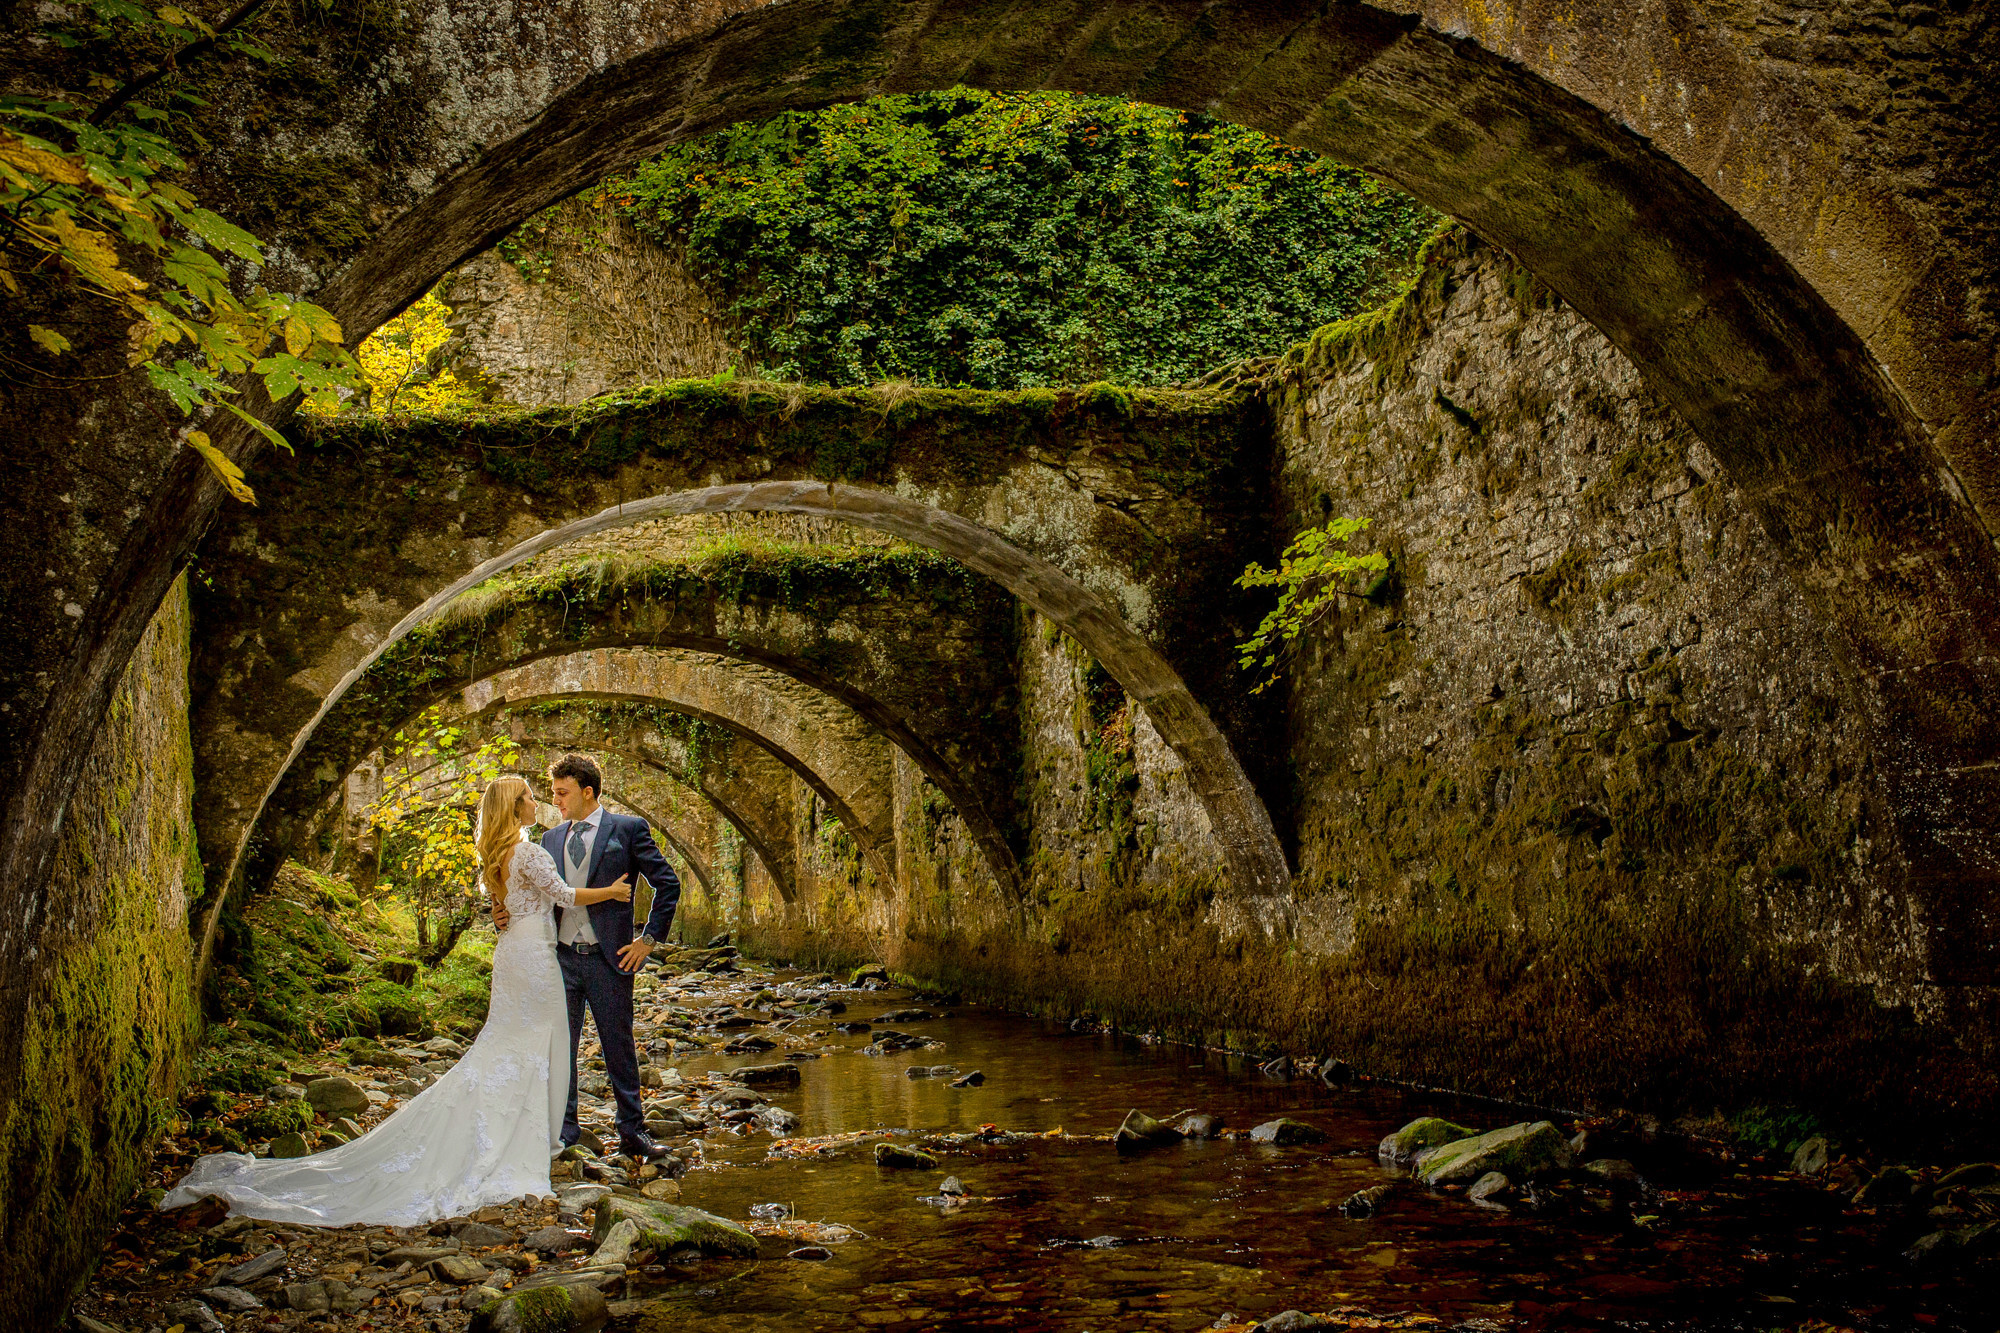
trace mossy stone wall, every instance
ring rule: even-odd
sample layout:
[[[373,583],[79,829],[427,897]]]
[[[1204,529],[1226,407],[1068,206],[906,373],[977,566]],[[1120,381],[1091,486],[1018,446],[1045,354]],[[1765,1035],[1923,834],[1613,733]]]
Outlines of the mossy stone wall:
[[[72,1291],[93,1265],[118,1211],[142,1182],[150,1144],[176,1113],[173,1098],[200,1022],[191,992],[192,958],[187,910],[201,879],[191,814],[193,784],[188,719],[189,618],[185,579],[177,582],[128,667],[87,764],[84,780],[62,818],[61,848],[49,892],[51,911],[38,975],[29,994],[17,1081],[0,1118],[7,1184],[0,1196],[0,1250],[9,1257],[0,1278],[0,1306],[22,1327],[57,1327]]]
[[[1396,308],[1318,334],[1283,357],[1267,382],[1280,459],[1271,527],[1283,535],[1343,513],[1375,520],[1365,540],[1393,555],[1393,574],[1373,600],[1348,602],[1309,637],[1286,677],[1280,789],[1263,792],[1296,831],[1289,922],[1270,935],[1233,910],[1196,807],[1176,796],[1176,768],[1087,658],[1031,620],[1016,641],[1029,850],[1018,904],[968,876],[945,883],[949,858],[925,850],[920,792],[898,798],[906,886],[902,929],[878,937],[882,961],[920,980],[1022,1007],[1257,1051],[1342,1056],[1372,1074],[1542,1104],[1708,1119],[1759,1104],[1793,1106],[1850,1126],[1964,1138],[1967,1110],[2000,1106],[1981,991],[1936,983],[1922,903],[1899,892],[1906,879],[1865,695],[1763,527],[1694,435],[1603,336],[1501,253],[1459,233],[1432,248],[1422,280]],[[1247,598],[1210,614],[1255,616]]]

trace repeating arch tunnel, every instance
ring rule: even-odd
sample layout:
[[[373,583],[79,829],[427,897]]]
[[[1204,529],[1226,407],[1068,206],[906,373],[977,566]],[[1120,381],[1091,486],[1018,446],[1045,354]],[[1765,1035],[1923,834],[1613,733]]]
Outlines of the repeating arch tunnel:
[[[1801,274],[1804,252],[1770,205],[1731,187],[1757,223],[1700,180],[1689,163],[1625,129],[1616,93],[1591,101],[1579,62],[1630,41],[1650,19],[1613,10],[1580,41],[1535,57],[1482,17],[1443,6],[1424,17],[1370,4],[1235,6],[1121,3],[1028,15],[1002,0],[935,8],[858,0],[793,0],[715,20],[709,11],[642,14],[590,55],[529,39],[513,58],[545,71],[550,100],[505,107],[472,98],[483,123],[476,152],[432,142],[424,159],[437,182],[364,243],[314,294],[352,330],[368,330],[537,209],[652,151],[727,123],[884,92],[948,86],[1062,88],[1200,108],[1374,171],[1510,249],[1629,354],[1715,451],[1723,467],[1757,506],[1800,581],[1846,636],[1858,672],[1875,687],[1873,727],[1899,771],[1912,873],[1968,900],[1989,895],[1996,872],[1976,855],[1978,812],[1993,807],[1995,552],[1982,512],[1992,471],[1978,455],[1943,456],[1844,315],[1860,315],[1859,286],[1820,258],[1811,262],[1827,291]],[[46,724],[26,730],[5,836],[8,884],[37,883],[56,833],[32,808],[61,808],[122,668],[221,494],[195,461],[181,457],[139,515],[56,668],[34,678]],[[1764,74],[1743,75],[1744,98],[1775,96]],[[1232,856],[1260,849],[1264,883],[1279,867],[1255,836]],[[238,454],[253,451],[247,432],[225,441]],[[444,20],[453,31],[485,20],[470,14]],[[1783,254],[1758,224],[1787,239]]]
[[[1811,607],[1838,635],[1882,777],[1899,874],[1951,932],[1929,978],[1989,988],[2000,971],[2000,864],[1991,855],[1992,812],[2000,807],[2000,493],[1987,369],[1965,373],[1964,292],[1977,289],[1956,250],[1922,266],[1923,231],[1884,223],[1888,169],[1821,151],[1779,65],[1710,46],[1736,107],[1639,111],[1672,74],[1628,79],[1608,52],[1681,44],[1680,13],[1616,3],[1563,36],[1537,7],[1449,0],[1241,5],[1145,0],[1051,9],[1000,0],[794,0],[744,7],[640,2],[597,42],[549,32],[496,41],[495,12],[420,0],[411,21],[455,51],[510,46],[512,66],[404,145],[403,180],[362,239],[331,253],[277,233],[273,251],[307,254],[284,279],[363,334],[543,207],[642,157],[727,124],[881,93],[957,86],[1117,94],[1218,115],[1374,172],[1504,247],[1609,339],[1692,428],[1752,509]],[[1025,438],[968,476],[889,449],[854,476],[763,422],[711,453],[602,457],[583,472],[510,477],[459,466],[436,485],[378,467],[411,501],[384,505],[402,535],[391,568],[328,571],[318,592],[256,587],[312,491],[341,498],[343,481],[382,460],[307,448],[295,459],[264,459],[247,427],[217,430],[218,443],[257,470],[267,509],[217,517],[222,491],[185,451],[134,464],[136,500],[77,543],[85,593],[23,613],[21,662],[10,673],[9,808],[0,825],[0,879],[16,929],[0,938],[10,993],[30,994],[55,917],[48,885],[64,819],[122,674],[179,574],[197,557],[220,591],[197,595],[198,637],[242,651],[245,668],[194,673],[200,856],[219,891],[268,873],[372,737],[415,709],[521,672],[477,709],[560,701],[698,706],[641,690],[530,686],[529,674],[582,653],[695,652],[766,669],[825,693],[913,760],[952,800],[994,868],[1019,863],[1008,797],[945,747],[939,727],[794,644],[751,646],[707,623],[605,600],[596,637],[556,631],[498,661],[474,635],[409,676],[396,673],[450,635],[453,599],[564,543],[648,518],[729,511],[810,514],[867,526],[950,555],[1073,636],[1139,702],[1190,777],[1240,897],[1282,906],[1290,883],[1283,836],[1262,793],[1256,712],[1206,677],[1155,592],[1094,539],[1134,495],[1099,504],[1098,476],[1047,463],[1047,438]],[[1142,517],[1167,545],[1210,524],[1215,552],[1257,550],[1255,504],[1148,494]],[[839,795],[848,779],[758,723],[737,732],[778,768]],[[1014,518],[1037,504],[1061,510],[1073,550],[1040,547]],[[360,100],[327,117],[336,136],[381,107]],[[1707,131],[1768,116],[1782,134]],[[1237,422],[1269,405],[1237,402],[1222,414]],[[846,795],[856,831],[877,817]]]
[[[411,718],[481,682],[550,659],[574,659],[577,654],[629,648],[692,650],[725,662],[756,664],[824,695],[904,751],[957,809],[1001,885],[1017,885],[1007,716],[989,703],[1006,697],[1004,641],[1012,621],[1007,599],[975,584],[955,611],[907,587],[899,597],[865,589],[838,606],[822,597],[806,614],[761,596],[724,590],[715,579],[679,569],[654,589],[647,566],[637,566],[620,582],[590,583],[553,598],[537,588],[504,592],[475,610],[431,624],[424,636],[374,659],[379,666],[333,702],[292,764],[272,770],[283,781],[258,805],[234,811],[219,803],[207,812],[208,847],[245,847],[250,879],[268,877],[342,787],[347,774]],[[839,783],[805,762],[813,747],[792,729],[789,748],[762,730],[786,730],[764,716],[787,706],[749,701],[747,683],[727,693],[709,690],[699,710],[756,737],[774,765],[788,762],[811,773],[810,782],[834,805],[855,810]],[[693,689],[667,672],[633,670],[595,678],[646,699]],[[870,838],[882,818],[873,810],[849,824],[859,837]],[[224,901],[219,895],[209,910],[204,937],[211,941]],[[597,663],[633,663],[613,652]]]
[[[883,888],[895,883],[896,846],[887,739],[850,708],[777,672],[710,655],[627,650],[604,650],[549,659],[501,672],[467,687],[460,696],[466,712],[474,716],[574,700],[661,705],[684,715],[708,721],[765,750],[816,793],[857,842]]]

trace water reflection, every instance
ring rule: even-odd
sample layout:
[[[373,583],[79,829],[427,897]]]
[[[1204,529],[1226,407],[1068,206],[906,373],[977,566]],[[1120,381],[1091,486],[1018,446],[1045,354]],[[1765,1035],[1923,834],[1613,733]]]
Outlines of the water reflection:
[[[797,1218],[841,1222],[868,1233],[819,1264],[783,1259],[788,1243],[770,1240],[760,1262],[669,1267],[634,1295],[659,1296],[640,1324],[647,1330],[975,1329],[1196,1330],[1230,1314],[1244,1322],[1290,1308],[1411,1312],[1481,1328],[1633,1326],[1651,1328],[1794,1327],[1813,1313],[1842,1322],[1860,1305],[1893,1322],[1930,1304],[1931,1327],[1985,1327],[1893,1266],[1879,1234],[1842,1219],[1836,1200],[1807,1186],[1771,1181],[1700,1182],[1706,1212],[1657,1231],[1635,1227],[1625,1209],[1561,1218],[1478,1210],[1460,1198],[1413,1189],[1395,1194],[1374,1219],[1349,1221],[1337,1209],[1346,1196],[1391,1177],[1373,1158],[1380,1138],[1418,1115],[1443,1114],[1486,1128],[1520,1118],[1503,1110],[1373,1085],[1336,1091],[1311,1080],[1275,1082],[1237,1058],[1052,1026],[964,1007],[948,1018],[894,1024],[896,1030],[941,1039],[945,1047],[880,1056],[860,1054],[873,1034],[835,1034],[826,1020],[794,1028],[819,1034],[824,1057],[801,1063],[801,1085],[772,1095],[802,1118],[801,1135],[884,1130],[1111,1133],[1134,1106],[1163,1117],[1185,1109],[1219,1114],[1235,1129],[1290,1114],[1328,1133],[1326,1145],[1280,1149],[1237,1140],[1186,1143],[1122,1159],[1108,1143],[1050,1138],[947,1155],[936,1172],[878,1169],[862,1143],[829,1160],[769,1160],[769,1134],[707,1140],[708,1169],[687,1178],[685,1201],[740,1220],[758,1203],[788,1203]],[[983,1071],[986,1083],[964,1089],[904,1072],[919,1063]],[[686,1074],[772,1062],[777,1052],[681,1060]],[[950,1210],[918,1202],[953,1174],[978,1201]],[[845,1020],[866,1020],[910,1002],[897,996],[852,997]]]

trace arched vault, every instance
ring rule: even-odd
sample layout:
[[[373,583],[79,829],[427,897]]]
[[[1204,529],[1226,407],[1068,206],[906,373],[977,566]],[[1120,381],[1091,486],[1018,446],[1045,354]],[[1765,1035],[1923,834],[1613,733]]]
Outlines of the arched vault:
[[[247,781],[228,802],[224,786],[201,806],[199,831],[220,885],[239,872],[256,883],[271,872],[354,767],[412,717],[487,677],[535,662],[599,649],[682,649],[758,664],[834,697],[907,753],[959,812],[999,883],[1018,893],[1016,793],[1019,731],[1012,710],[1013,603],[990,584],[934,557],[864,553],[841,565],[806,555],[804,570],[790,557],[709,570],[681,564],[564,567],[519,583],[488,589],[400,640],[336,700],[289,766],[274,762],[250,781],[277,779],[266,801]]]
[[[603,650],[544,659],[482,679],[462,691],[461,705],[467,713],[486,716],[572,700],[657,706],[716,725],[767,751],[814,790],[854,839],[885,893],[896,884],[893,775],[887,739],[850,707],[775,670],[702,652],[627,650]]]

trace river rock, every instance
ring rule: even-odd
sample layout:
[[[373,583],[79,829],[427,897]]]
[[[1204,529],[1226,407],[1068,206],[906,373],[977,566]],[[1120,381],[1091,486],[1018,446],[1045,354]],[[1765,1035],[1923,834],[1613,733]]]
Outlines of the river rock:
[[[1223,1116],[1204,1113],[1199,1113],[1186,1116],[1174,1127],[1184,1138],[1196,1140],[1211,1140],[1219,1137],[1225,1123]]]
[[[1327,1135],[1317,1128],[1289,1118],[1281,1118],[1255,1126],[1250,1133],[1251,1141],[1284,1146],[1321,1143],[1326,1141]]]
[[[318,1112],[330,1117],[354,1115],[368,1110],[369,1100],[365,1091],[357,1082],[344,1076],[336,1075],[312,1080],[306,1086],[305,1100]]]
[[[1791,1168],[1795,1173],[1808,1176],[1818,1175],[1827,1168],[1830,1155],[1830,1145],[1824,1137],[1815,1136],[1807,1139],[1797,1147],[1792,1157]]]
[[[877,1143],[874,1152],[874,1159],[878,1166],[894,1169],[920,1169],[933,1170],[938,1168],[938,1159],[930,1153],[919,1148],[903,1146],[888,1142]]]
[[[1352,1081],[1354,1074],[1352,1067],[1345,1060],[1329,1057],[1319,1066],[1317,1073],[1320,1079],[1329,1087],[1341,1087]]]
[[[1288,1310],[1254,1325],[1254,1333],[1309,1333],[1314,1330],[1334,1329],[1341,1326],[1297,1310]]]
[[[215,1277],[217,1285],[245,1287],[268,1276],[282,1272],[287,1262],[287,1252],[281,1248],[269,1250],[244,1262],[224,1270]]]
[[[180,1324],[189,1333],[224,1333],[225,1327],[208,1304],[197,1300],[185,1300],[168,1303],[162,1307],[161,1314],[170,1324]]]
[[[277,1295],[276,1302],[280,1307],[302,1312],[317,1313],[329,1312],[333,1303],[323,1281],[310,1281],[285,1285]]]
[[[594,1285],[554,1283],[519,1291],[479,1307],[470,1324],[471,1333],[596,1333],[609,1323],[609,1309],[604,1295]]]
[[[641,1232],[637,1220],[627,1217],[615,1223],[605,1235],[588,1260],[588,1264],[593,1267],[611,1264],[627,1264]]]
[[[1135,1109],[1130,1111],[1114,1135],[1114,1143],[1121,1152],[1137,1151],[1180,1141],[1182,1135],[1172,1127]]]
[[[565,1212],[581,1213],[612,1193],[608,1186],[595,1184],[583,1184],[563,1188],[557,1191],[559,1208]]]
[[[984,1083],[985,1077],[981,1071],[973,1070],[951,1080],[950,1087],[961,1088],[978,1086]]]
[[[820,1246],[803,1246],[788,1252],[787,1258],[800,1261],[819,1262],[829,1260],[833,1257],[830,1250]]]
[[[1294,1064],[1289,1055],[1281,1055],[1259,1067],[1260,1071],[1267,1076],[1281,1080],[1290,1080],[1294,1072]]]
[[[636,1246],[664,1253],[677,1249],[693,1247],[705,1255],[728,1255],[754,1259],[758,1250],[756,1238],[737,1223],[691,1207],[639,1198],[628,1198],[615,1195],[599,1200],[595,1208],[592,1242],[601,1246],[619,1221],[631,1220],[637,1225]]]
[[[876,1021],[890,1023],[924,1021],[933,1019],[937,1016],[929,1011],[918,1009],[903,1009],[882,1014]]]
[[[1461,1139],[1429,1149],[1416,1158],[1413,1170],[1424,1183],[1433,1186],[1458,1182],[1471,1182],[1495,1170],[1514,1180],[1526,1180],[1570,1167],[1572,1159],[1567,1138],[1549,1121],[1518,1124],[1467,1139]]]
[[[435,1280],[461,1285],[486,1281],[488,1270],[485,1264],[466,1256],[453,1254],[433,1261],[428,1266],[428,1270]]]
[[[1633,1163],[1622,1159],[1601,1158],[1585,1163],[1582,1169],[1588,1174],[1610,1185],[1617,1191],[1635,1191],[1644,1189],[1645,1182]]]
[[[1445,1144],[1477,1136],[1477,1131],[1440,1118],[1426,1117],[1411,1122],[1382,1140],[1378,1148],[1378,1157],[1385,1162],[1401,1164],[1414,1160],[1420,1153]]]
[[[563,1227],[556,1225],[549,1225],[528,1233],[522,1240],[522,1248],[544,1255],[559,1255],[580,1247],[584,1243],[582,1238]]]
[[[801,1126],[800,1118],[794,1113],[786,1109],[774,1106],[768,1106],[759,1109],[756,1115],[757,1123],[773,1135],[781,1137],[795,1134]]]
[[[670,1178],[662,1177],[647,1182],[639,1188],[641,1196],[648,1199],[664,1202],[678,1202],[682,1193],[682,1187],[678,1181]]]
[[[886,968],[880,964],[866,964],[854,969],[850,975],[848,983],[852,986],[860,986],[869,981],[875,981],[886,985],[890,979]]]
[[[263,1302],[251,1292],[235,1286],[221,1285],[205,1289],[201,1295],[213,1306],[237,1313],[263,1308]]]
[[[1491,1171],[1478,1178],[1467,1192],[1467,1198],[1476,1203],[1492,1203],[1497,1205],[1500,1199],[1512,1190],[1512,1183],[1504,1173],[1497,1171]]]
[[[1892,1165],[1885,1168],[1859,1189],[1854,1198],[1855,1205],[1863,1207],[1881,1207],[1908,1204],[1917,1184],[1907,1170]]]
[[[1379,1209],[1384,1201],[1394,1192],[1395,1182],[1387,1182],[1358,1191],[1348,1197],[1339,1207],[1342,1214],[1351,1219],[1363,1219],[1373,1216]]]
[[[303,1134],[296,1131],[279,1136],[270,1142],[270,1157],[282,1159],[294,1159],[311,1155],[312,1149]]]
[[[463,1246],[470,1248],[485,1248],[512,1244],[515,1239],[514,1233],[478,1221],[466,1221],[453,1224],[450,1229],[452,1235]]]
[[[781,1063],[766,1065],[744,1067],[731,1071],[730,1077],[747,1086],[755,1086],[776,1084],[797,1085],[802,1081],[798,1065]]]

